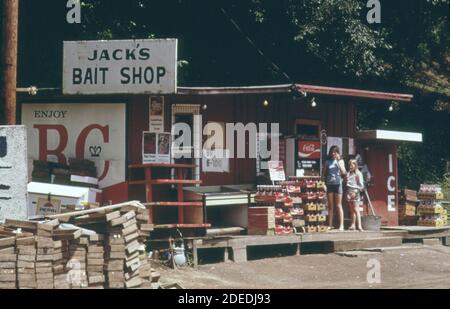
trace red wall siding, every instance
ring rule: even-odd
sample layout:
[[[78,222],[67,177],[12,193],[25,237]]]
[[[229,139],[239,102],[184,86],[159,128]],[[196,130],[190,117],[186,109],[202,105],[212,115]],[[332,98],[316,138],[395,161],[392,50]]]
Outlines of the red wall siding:
[[[275,94],[273,95],[213,95],[165,96],[165,131],[170,131],[171,125],[171,104],[192,104],[207,105],[207,110],[200,110],[203,118],[203,125],[210,121],[235,123],[240,122],[246,124],[250,122],[258,123],[279,123],[281,132],[286,135],[294,135],[295,121],[300,118],[305,119],[318,120],[322,121],[322,129],[326,129],[329,136],[354,137],[354,106],[352,102],[339,103],[331,102],[329,98],[321,97],[316,97],[319,106],[312,108],[309,100],[293,100],[291,94]],[[137,96],[132,98],[128,106],[128,163],[142,163],[142,132],[148,130],[149,123],[148,96]],[[230,173],[200,173],[204,185],[215,185],[249,183],[255,182],[256,176],[256,159],[230,159]],[[263,104],[264,100],[268,100],[269,106],[264,108]]]
[[[373,185],[369,190],[369,194],[373,204],[376,214],[382,217],[383,224],[386,224],[391,226],[398,225],[398,176],[397,153],[396,145],[390,144],[384,144],[379,143],[375,144],[369,144],[367,154],[367,163],[373,177]],[[388,211],[388,196],[393,194],[395,203],[393,206],[393,211]],[[395,179],[390,184],[395,187],[395,192],[388,192],[388,180],[392,175]],[[389,154],[392,154],[392,171],[389,170]]]

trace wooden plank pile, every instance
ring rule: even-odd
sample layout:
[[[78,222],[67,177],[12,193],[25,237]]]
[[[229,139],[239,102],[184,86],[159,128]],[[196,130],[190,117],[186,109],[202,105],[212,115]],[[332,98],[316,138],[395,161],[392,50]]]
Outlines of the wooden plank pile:
[[[16,289],[16,278],[17,256],[15,246],[16,237],[4,237],[0,236],[0,289]]]
[[[0,288],[42,288],[49,289],[106,288],[134,288],[148,286],[158,281],[160,276],[151,276],[155,273],[152,269],[145,251],[145,242],[153,226],[147,224],[148,213],[144,206],[136,202],[120,204],[49,216],[43,221],[23,221],[7,220],[0,230],[0,255]]]
[[[125,274],[124,270],[125,258],[125,243],[123,238],[118,234],[110,233],[107,242],[106,261],[105,268],[105,272],[107,279],[107,288],[125,288]]]
[[[89,287],[103,288],[105,283],[104,267],[105,261],[104,236],[99,234],[89,235],[89,241],[87,249],[87,271],[88,281]]]
[[[139,237],[136,216],[136,212],[132,210],[123,209],[123,211],[119,211],[112,214],[109,218],[109,233],[122,245],[124,250],[122,251],[125,255],[120,255],[120,258],[124,259],[124,283],[127,288],[139,287],[143,282],[139,276],[140,261],[139,258],[139,251],[141,248],[141,244],[138,239]]]

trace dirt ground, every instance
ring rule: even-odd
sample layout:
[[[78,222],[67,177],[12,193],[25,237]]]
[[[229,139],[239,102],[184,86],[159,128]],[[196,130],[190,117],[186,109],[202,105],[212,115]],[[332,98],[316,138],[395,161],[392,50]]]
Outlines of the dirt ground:
[[[155,266],[161,274],[161,279],[167,282],[177,282],[186,288],[193,289],[211,288],[216,289],[252,289],[281,288],[285,289],[350,288],[450,288],[450,247],[437,245],[435,246],[426,246],[384,249],[380,252],[362,252],[356,253],[356,257],[341,256],[337,254],[320,254],[282,257],[251,261],[239,264],[231,262],[205,265],[201,265],[197,268],[183,268],[175,270],[162,266]],[[379,264],[380,283],[372,282],[373,278],[378,279],[377,275],[371,276]],[[367,280],[368,274],[371,279],[372,283]]]

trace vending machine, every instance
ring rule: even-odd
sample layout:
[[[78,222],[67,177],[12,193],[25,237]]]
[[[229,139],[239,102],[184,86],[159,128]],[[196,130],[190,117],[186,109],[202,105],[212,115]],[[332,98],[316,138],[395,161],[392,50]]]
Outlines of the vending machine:
[[[316,139],[310,139],[312,140],[297,138],[288,138],[286,141],[286,172],[287,176],[295,176],[299,177],[308,176],[320,176],[321,172],[322,144],[320,140]]]

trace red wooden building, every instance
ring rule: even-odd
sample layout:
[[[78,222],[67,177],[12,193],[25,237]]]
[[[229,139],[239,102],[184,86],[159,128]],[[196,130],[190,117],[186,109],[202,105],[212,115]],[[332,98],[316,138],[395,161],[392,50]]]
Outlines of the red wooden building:
[[[320,133],[325,131],[328,137],[340,138],[347,154],[350,148],[362,151],[373,177],[373,182],[369,192],[377,213],[382,216],[384,224],[398,225],[398,191],[397,144],[402,141],[421,142],[422,134],[387,131],[378,131],[358,132],[356,127],[357,105],[361,103],[372,104],[374,108],[386,108],[391,101],[407,103],[413,99],[411,95],[305,85],[292,85],[216,88],[195,88],[179,87],[177,94],[164,96],[163,132],[170,132],[173,123],[182,121],[194,126],[193,115],[202,115],[202,126],[194,131],[196,137],[204,141],[207,137],[201,135],[203,126],[212,121],[221,125],[228,123],[278,123],[282,139],[304,135],[302,130],[320,139]],[[31,130],[36,131],[34,122],[37,108],[62,109],[67,105],[80,106],[86,114],[95,113],[95,106],[99,104],[120,104],[124,106],[124,129],[126,133],[124,146],[119,143],[112,145],[115,137],[114,132],[109,132],[107,138],[98,133],[92,133],[85,143],[84,149],[66,154],[91,159],[90,155],[97,155],[96,159],[114,163],[118,160],[124,161],[115,172],[118,176],[102,188],[104,201],[120,202],[136,198],[145,199],[145,190],[129,184],[132,172],[127,167],[133,164],[142,164],[143,156],[143,132],[149,131],[150,120],[149,97],[145,95],[109,96],[66,96],[41,93],[36,96],[24,96],[20,98],[20,110],[22,114],[22,122]],[[225,171],[204,171],[201,159],[194,159],[189,162],[198,166],[191,174],[190,178],[202,181],[202,186],[217,186],[247,184],[255,185],[258,181],[259,163],[256,158],[238,159],[231,158]],[[103,154],[89,152],[89,148],[99,146],[93,144],[96,138],[103,148],[125,149],[124,157],[101,157]],[[29,147],[30,159],[41,159],[56,160],[55,156],[49,155],[46,159],[38,156],[44,152],[34,147]],[[55,148],[58,144],[58,136],[48,134],[48,148]],[[76,119],[68,131],[83,131],[82,127],[78,128]],[[49,123],[64,123],[64,119],[48,119]],[[109,127],[107,123],[98,123],[97,129]],[[292,154],[286,153],[281,157],[285,160]],[[99,170],[104,169],[105,164],[99,164]],[[310,101],[315,98],[316,107]],[[292,151],[283,148],[281,152]],[[76,115],[84,115],[82,110]]]

